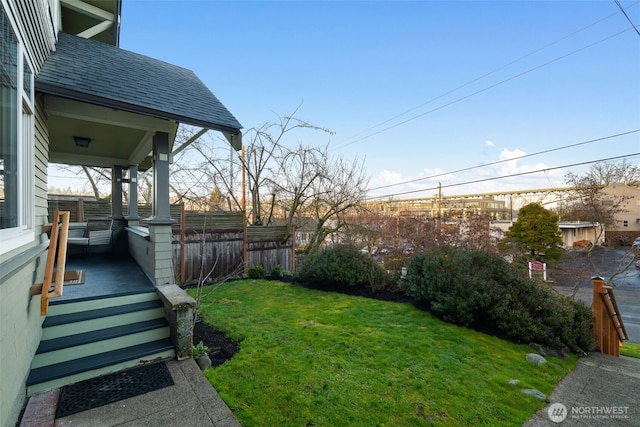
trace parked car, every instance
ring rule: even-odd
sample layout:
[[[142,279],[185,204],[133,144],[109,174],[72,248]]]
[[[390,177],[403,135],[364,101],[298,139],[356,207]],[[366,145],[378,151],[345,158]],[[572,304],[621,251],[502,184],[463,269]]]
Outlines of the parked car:
[[[371,249],[371,251],[369,254],[369,248],[367,245],[360,250],[361,253],[367,254],[376,255],[378,251],[378,247],[377,246],[373,246]]]
[[[640,237],[637,237],[634,241],[632,245],[632,247],[636,249],[640,249]]]
[[[405,246],[402,251],[403,254],[406,255],[410,255],[414,253],[414,248],[410,246]]]

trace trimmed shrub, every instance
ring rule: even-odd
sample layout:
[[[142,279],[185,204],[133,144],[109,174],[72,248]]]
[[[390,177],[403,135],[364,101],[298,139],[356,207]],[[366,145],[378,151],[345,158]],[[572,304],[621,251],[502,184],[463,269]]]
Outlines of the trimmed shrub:
[[[267,273],[262,265],[257,265],[252,267],[251,267],[247,270],[247,274],[250,279],[263,279]]]
[[[369,287],[374,291],[383,288],[387,283],[387,278],[384,270],[369,257],[353,247],[349,246],[338,245],[321,251],[307,257],[297,273],[298,280],[314,285],[319,285],[331,287],[351,287],[359,285]]]
[[[446,247],[440,247],[415,256],[409,264],[407,277],[405,281],[405,292],[437,316],[448,322],[481,330],[495,331],[513,341],[526,343],[533,342],[557,348],[565,346],[578,353],[585,353],[593,349],[594,343],[592,331],[593,321],[591,310],[581,303],[553,292],[549,288],[535,283],[522,271],[499,256],[480,251],[467,251]]]
[[[280,265],[276,265],[276,266],[272,268],[269,275],[271,279],[276,280],[281,280],[283,277],[283,271]]]

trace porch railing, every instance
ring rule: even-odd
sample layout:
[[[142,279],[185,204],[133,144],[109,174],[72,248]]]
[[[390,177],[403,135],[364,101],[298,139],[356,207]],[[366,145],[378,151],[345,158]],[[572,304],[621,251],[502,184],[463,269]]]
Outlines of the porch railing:
[[[41,315],[46,315],[48,311],[48,305],[49,299],[59,297],[63,295],[63,290],[67,249],[67,243],[70,215],[69,211],[55,211],[52,223],[50,240],[41,293]],[[54,274],[54,265],[56,266],[54,286],[53,292],[51,286]]]
[[[623,340],[628,340],[628,336],[622,320],[612,287],[604,285],[604,279],[600,277],[593,277],[593,303],[594,325],[594,334],[596,341],[596,345],[602,353],[612,355],[618,357],[620,353],[620,345]]]

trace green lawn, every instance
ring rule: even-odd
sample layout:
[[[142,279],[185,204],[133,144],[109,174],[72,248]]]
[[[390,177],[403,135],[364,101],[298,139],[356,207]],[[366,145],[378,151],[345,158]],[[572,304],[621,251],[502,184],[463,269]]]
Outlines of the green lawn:
[[[313,426],[488,425],[519,426],[545,404],[521,392],[519,388],[535,388],[548,395],[554,387],[575,365],[576,356],[567,361],[552,358],[542,368],[525,361],[525,356],[531,349],[463,328],[444,323],[408,304],[402,304],[310,290],[277,281],[248,280],[227,283],[210,292],[206,289],[200,312],[206,323],[241,341],[239,353],[223,365],[206,370],[206,375],[244,426]],[[509,379],[519,379],[519,386],[508,385]]]
[[[624,342],[622,347],[620,349],[620,355],[636,358],[640,358],[640,344],[634,343]]]

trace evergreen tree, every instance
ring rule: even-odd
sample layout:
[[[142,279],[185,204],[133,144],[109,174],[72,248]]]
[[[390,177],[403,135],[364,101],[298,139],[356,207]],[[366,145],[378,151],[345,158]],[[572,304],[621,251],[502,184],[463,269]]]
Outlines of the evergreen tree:
[[[517,220],[509,229],[506,233],[507,237],[519,243],[530,251],[532,255],[562,244],[562,236],[558,226],[559,219],[558,215],[542,207],[540,204],[532,203],[520,209]]]

